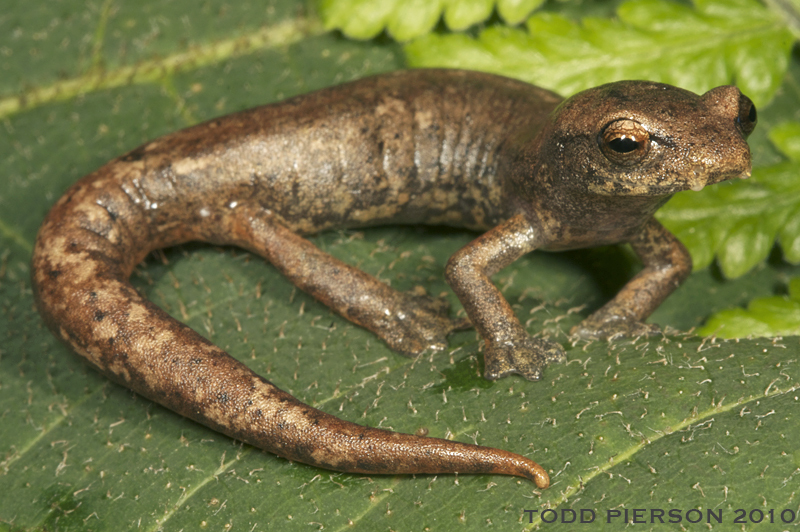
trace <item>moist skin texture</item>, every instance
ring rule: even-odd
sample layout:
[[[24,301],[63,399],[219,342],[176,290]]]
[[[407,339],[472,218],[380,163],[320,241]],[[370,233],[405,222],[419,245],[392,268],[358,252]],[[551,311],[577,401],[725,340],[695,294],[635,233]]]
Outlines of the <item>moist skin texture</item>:
[[[538,381],[546,364],[566,359],[562,346],[529,336],[489,277],[534,248],[555,251],[628,241],[645,266],[612,300],[572,330],[575,336],[592,339],[658,333],[645,319],[689,274],[692,262],[684,247],[651,216],[675,192],[750,174],[750,153],[745,139],[755,125],[755,107],[734,87],[719,87],[701,96],[658,83],[629,81],[593,88],[562,102],[554,93],[521,82],[472,71],[417,70],[374,77],[216,119],[154,140],[114,160],[77,182],[56,202],[39,231],[33,256],[32,277],[38,310],[53,333],[111,379],[175,411],[230,436],[289,459],[339,471],[369,474],[490,473],[523,476],[545,489],[550,481],[544,468],[524,457],[497,449],[364,427],[333,417],[297,401],[141,296],[128,282],[132,269],[155,249],[191,241],[240,246],[265,258],[296,285],[347,319],[374,332],[398,353],[409,356],[446,347],[446,335],[469,324],[449,319],[446,303],[419,293],[402,293],[320,251],[301,235],[330,229],[385,224],[444,224],[484,232],[448,260],[446,277],[485,343],[485,376],[491,380],[515,373]]]

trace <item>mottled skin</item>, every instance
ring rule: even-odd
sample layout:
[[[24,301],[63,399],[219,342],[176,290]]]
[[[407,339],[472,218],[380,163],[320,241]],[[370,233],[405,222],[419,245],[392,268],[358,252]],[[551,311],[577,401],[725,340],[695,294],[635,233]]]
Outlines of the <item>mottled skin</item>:
[[[446,334],[465,324],[448,319],[446,304],[423,295],[399,293],[366,274],[323,253],[300,235],[329,229],[384,224],[445,224],[486,232],[449,259],[447,278],[485,342],[486,377],[493,379],[517,372],[532,380],[540,379],[545,363],[565,359],[560,345],[529,337],[489,277],[532,249],[559,250],[630,241],[645,267],[614,299],[572,331],[585,339],[654,333],[658,328],[642,322],[689,273],[691,263],[684,247],[651,216],[675,192],[750,173],[750,155],[745,139],[755,124],[755,108],[735,87],[721,87],[700,96],[672,87],[646,82],[619,82],[583,92],[564,102],[550,92],[517,81],[473,72],[426,70],[382,75],[213,120],[147,143],[78,181],[53,207],[39,231],[33,257],[33,279],[37,306],[51,330],[110,378],[171,409],[226,434],[289,459],[341,471],[364,473],[493,473],[523,476],[546,488],[550,480],[542,467],[521,456],[500,450],[358,426],[313,409],[280,390],[144,298],[127,282],[133,268],[152,250],[193,240],[240,246],[264,257],[298,286],[346,318],[376,333],[398,352],[410,356],[446,346]]]

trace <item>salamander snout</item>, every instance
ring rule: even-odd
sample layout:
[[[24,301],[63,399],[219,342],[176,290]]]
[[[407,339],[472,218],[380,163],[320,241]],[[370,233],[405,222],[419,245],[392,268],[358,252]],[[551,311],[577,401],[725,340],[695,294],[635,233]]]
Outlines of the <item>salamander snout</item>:
[[[708,107],[713,110],[717,114],[724,116],[733,122],[733,124],[745,140],[755,129],[757,122],[757,110],[755,105],[750,98],[743,94],[737,87],[731,86],[721,86],[706,92],[702,97]]]

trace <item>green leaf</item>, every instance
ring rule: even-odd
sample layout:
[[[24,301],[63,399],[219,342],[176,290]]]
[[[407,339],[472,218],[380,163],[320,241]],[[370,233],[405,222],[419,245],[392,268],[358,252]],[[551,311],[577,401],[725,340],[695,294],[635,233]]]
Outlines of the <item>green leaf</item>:
[[[156,1],[97,4],[66,0],[47,3],[12,2],[0,17],[0,84],[0,244],[0,531],[61,530],[427,530],[532,530],[525,510],[591,508],[604,518],[607,509],[671,507],[721,509],[730,524],[736,508],[795,508],[798,483],[798,339],[721,341],[676,334],[635,341],[570,345],[564,332],[606,301],[637,269],[624,250],[605,248],[555,254],[533,253],[494,278],[531,333],[549,336],[566,347],[570,362],[550,368],[540,383],[511,378],[491,383],[482,379],[481,345],[473,331],[452,336],[449,350],[411,361],[392,353],[372,335],[350,324],[298,291],[259,258],[240,250],[193,243],[155,254],[136,270],[131,281],[147,297],[300,399],[347,420],[411,433],[426,427],[431,435],[496,446],[535,458],[552,472],[554,488],[540,492],[524,480],[492,476],[372,476],[340,474],[290,462],[241,444],[172,413],[106,380],[53,338],[35,311],[29,278],[30,254],[39,222],[68,186],[106,161],[151,138],[212,117],[403,66],[401,50],[390,42],[353,43],[319,31],[302,0],[254,3]],[[313,240],[323,249],[405,290],[421,284],[432,293],[449,292],[456,313],[459,307],[442,278],[446,258],[476,235],[452,229],[402,227],[324,233]],[[773,287],[800,275],[800,267],[769,262],[735,281],[724,281],[710,269],[696,273],[654,314],[655,322],[689,330],[713,311],[774,293]],[[768,166],[781,158],[756,131],[753,138]],[[799,105],[791,97],[772,113],[787,119]],[[781,93],[791,95],[797,80],[788,79]]]
[[[778,241],[783,249],[784,257],[788,262],[795,264],[800,264],[800,207],[790,211],[783,226],[780,230],[778,236]]]
[[[442,0],[411,0],[398,3],[391,14],[387,18],[387,30],[397,41],[405,41],[430,31],[436,24],[440,18],[443,4]],[[350,36],[350,32],[343,28],[344,33]],[[329,23],[326,27],[333,29]]]
[[[791,160],[800,162],[800,122],[785,122],[772,128],[769,133],[769,137],[775,146]]]
[[[488,18],[493,10],[495,0],[451,0],[447,5],[444,15],[445,22],[450,29],[457,31],[465,29],[472,25]]]
[[[647,79],[665,82],[699,92],[733,81],[759,105],[770,100],[783,78],[793,40],[784,20],[754,0],[719,0],[696,2],[695,8],[665,0],[633,0],[620,5],[617,19],[585,18],[578,23],[557,14],[540,12],[527,21],[527,30],[491,26],[481,31],[477,39],[460,35],[428,35],[406,45],[405,49],[412,67],[435,67],[472,68],[506,75],[528,81],[563,94],[571,94],[599,84],[621,79]]]
[[[709,266],[716,253],[723,273],[731,279],[745,274],[767,257],[776,241],[781,245],[786,260],[794,264],[800,263],[800,182],[797,178],[800,168],[800,123],[786,123],[771,130],[770,138],[791,160],[754,169],[753,177],[746,182],[726,183],[707,188],[699,193],[689,191],[677,194],[657,215],[660,221],[678,236],[691,252],[696,270]]]
[[[788,294],[784,296],[774,296],[754,299],[748,305],[746,310],[739,308],[721,311],[713,315],[708,321],[706,325],[699,330],[700,334],[717,336],[723,338],[762,337],[800,335],[800,277],[790,280]]]
[[[545,0],[498,0],[497,5],[498,12],[504,21],[509,24],[514,25],[524,21],[527,16],[543,4]]]
[[[757,214],[736,220],[736,213],[720,207],[727,199],[716,205],[720,215],[713,220],[695,220],[679,229],[680,222],[674,228],[676,233],[692,251],[694,257],[699,248],[686,238],[687,225],[691,226],[694,234],[702,233],[710,241],[707,250],[699,250],[704,260],[711,261],[708,249],[720,249],[720,265],[727,276],[734,277],[745,273],[768,254],[776,237],[782,249],[785,261],[795,264],[800,263],[800,186],[797,179],[800,165],[800,122],[785,122],[770,129],[769,138],[778,149],[788,157],[789,161],[758,170],[758,182],[766,181],[762,197],[750,204],[758,210]],[[788,295],[756,298],[749,303],[746,310],[741,308],[728,309],[715,313],[699,331],[702,334],[714,335],[724,338],[800,335],[800,277],[789,282]],[[710,230],[720,232],[720,227],[732,222],[740,229],[738,233],[720,237],[711,235]],[[661,211],[662,221],[672,228],[672,221],[687,213],[672,213],[671,206]],[[695,209],[688,209],[697,211],[697,201],[693,201]],[[715,198],[705,203],[716,203]]]
[[[459,31],[486,20],[491,16],[496,4],[500,15],[508,24],[519,24],[533,11],[543,4],[545,0],[331,0],[317,0],[318,8],[326,29],[338,29],[349,37],[357,39],[371,39],[385,29],[397,41],[407,41],[429,33],[442,16],[449,29]]]
[[[348,36],[357,39],[370,39],[381,32],[397,6],[395,2],[389,1],[377,2],[373,0],[349,0],[345,2],[338,0],[319,0],[319,11],[323,19],[326,29],[340,29]],[[430,30],[435,22],[429,24],[429,18],[426,11],[419,11],[419,18],[406,21],[399,29],[414,34],[421,34]]]

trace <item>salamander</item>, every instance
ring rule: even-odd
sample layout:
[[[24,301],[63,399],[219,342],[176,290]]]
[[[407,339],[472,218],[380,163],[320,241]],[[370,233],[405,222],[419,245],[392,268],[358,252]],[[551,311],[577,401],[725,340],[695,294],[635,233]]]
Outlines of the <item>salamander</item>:
[[[564,100],[551,92],[520,81],[477,72],[446,70],[413,70],[380,75],[207,121],[146,143],[79,180],[55,203],[39,230],[32,258],[32,277],[37,307],[50,330],[107,377],[178,413],[232,437],[288,459],[338,471],[370,474],[475,473],[515,475],[531,479],[542,489],[550,484],[546,470],[526,457],[498,449],[360,426],[314,409],[281,390],[140,295],[128,282],[133,269],[153,250],[192,241],[238,246],[266,259],[291,282],[350,321],[372,331],[398,353],[408,356],[445,348],[447,334],[471,324],[484,341],[485,377],[492,380],[516,373],[538,381],[546,365],[563,361],[566,353],[560,344],[530,336],[489,277],[532,250],[556,251],[629,242],[644,267],[612,300],[571,330],[578,338],[605,339],[658,333],[658,326],[643,321],[691,272],[691,259],[683,245],[652,216],[674,193],[750,174],[750,153],[746,139],[757,123],[755,105],[734,86],[718,87],[702,95],[651,81],[622,81],[587,90]],[[432,224],[458,227],[483,233],[451,257],[444,271],[469,320],[452,320],[445,302],[418,292],[402,293],[321,251],[303,236],[323,231],[382,224]]]

